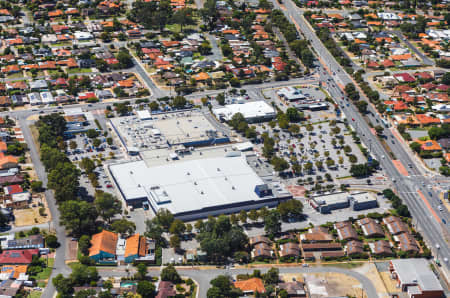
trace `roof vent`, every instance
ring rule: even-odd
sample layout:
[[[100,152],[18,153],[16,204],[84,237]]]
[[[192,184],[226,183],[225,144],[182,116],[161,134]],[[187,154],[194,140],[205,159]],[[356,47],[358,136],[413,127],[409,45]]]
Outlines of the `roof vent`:
[[[217,171],[220,171],[220,168],[217,168]]]
[[[187,172],[186,176],[187,174],[189,177],[190,173],[191,172]]]
[[[235,190],[235,188],[236,187],[232,186],[232,189]]]
[[[140,183],[139,185],[138,183],[138,187],[141,187]]]
[[[227,179],[229,178],[225,177],[225,181],[229,180]]]
[[[130,171],[130,174],[133,174],[133,171]]]
[[[197,185],[197,182],[194,182],[194,185]]]
[[[200,192],[203,196],[204,192],[203,191]]]

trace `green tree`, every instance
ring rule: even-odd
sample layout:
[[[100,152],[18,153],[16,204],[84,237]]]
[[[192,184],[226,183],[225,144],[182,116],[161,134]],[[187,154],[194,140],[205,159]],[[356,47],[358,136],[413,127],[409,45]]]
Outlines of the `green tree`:
[[[292,199],[280,203],[277,207],[277,209],[280,215],[283,220],[287,220],[290,218],[294,217],[298,217],[302,215],[303,208],[303,204],[298,200]]]
[[[228,276],[223,275],[219,275],[210,282],[212,286],[209,290],[208,288],[207,297],[210,298],[233,298],[240,297],[243,295],[242,291],[234,287]]]
[[[164,239],[162,235],[164,231],[163,227],[155,220],[147,220],[146,223],[146,229],[145,236],[149,238],[153,239],[159,244],[164,243]]]
[[[98,213],[103,219],[109,223],[110,223],[112,218],[117,214],[120,214],[122,211],[122,205],[120,201],[115,197],[112,194],[104,192],[96,193],[96,197],[94,203],[96,209]]]
[[[278,211],[274,210],[271,210],[264,218],[264,227],[265,233],[269,235],[269,237],[273,238],[276,235],[281,231],[281,217]]]
[[[87,235],[82,235],[79,240],[78,243],[78,247],[83,255],[88,255],[90,246],[90,237]]]
[[[147,273],[147,269],[148,269],[146,264],[144,263],[140,263],[136,265],[137,269],[137,275],[138,279],[144,280],[146,277]]]
[[[415,152],[419,153],[421,150],[421,144],[417,142],[413,142],[410,144],[410,148]]]
[[[168,281],[172,282],[176,284],[180,282],[181,282],[181,278],[174,266],[171,264],[168,265],[168,266],[162,269],[160,276],[162,281]]]
[[[118,60],[121,67],[124,68],[129,68],[133,66],[133,59],[126,49],[122,48],[121,48],[118,53],[117,56],[117,60]]]
[[[32,181],[30,185],[33,192],[41,192],[43,189],[43,185],[42,181]]]
[[[169,240],[169,243],[171,247],[177,250],[178,249],[180,249],[181,245],[181,240],[179,236],[175,234],[171,236]]]
[[[176,96],[173,100],[173,102],[172,103],[175,108],[182,108],[186,106],[187,102],[185,98],[186,97],[180,96]]]
[[[175,219],[172,223],[169,229],[169,231],[171,234],[180,236],[182,234],[186,231],[186,226],[183,221],[179,219]]]
[[[136,226],[134,222],[126,220],[127,219],[120,219],[112,222],[111,227],[111,229],[117,233],[131,235],[135,232],[136,228]]]
[[[193,17],[193,10],[190,8],[183,8],[178,10],[174,13],[172,18],[173,22],[180,25],[180,28],[182,32],[184,31],[184,27],[188,25],[194,25],[195,21]]]
[[[156,223],[157,223],[162,226],[164,230],[168,231],[171,225],[174,220],[174,216],[173,215],[169,210],[162,208],[158,210],[155,217]]]
[[[151,298],[155,297],[155,290],[156,290],[155,286],[152,282],[144,280],[140,280],[137,285],[136,292],[143,298]]]
[[[47,246],[47,247],[52,248],[57,248],[59,245],[57,237],[54,235],[50,234],[45,237],[45,242]]]
[[[69,229],[74,236],[78,236],[86,234],[90,234],[96,230],[96,226],[95,221],[98,215],[97,210],[91,206],[88,202],[82,201],[78,201],[70,200],[61,203],[59,208],[60,212],[60,220],[61,224],[65,226],[68,231]]]

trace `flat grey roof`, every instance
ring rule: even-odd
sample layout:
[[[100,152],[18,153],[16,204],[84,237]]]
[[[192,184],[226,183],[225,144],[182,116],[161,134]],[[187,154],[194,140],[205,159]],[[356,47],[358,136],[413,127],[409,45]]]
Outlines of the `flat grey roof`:
[[[154,209],[166,208],[174,214],[243,202],[261,200],[254,191],[256,185],[264,184],[263,180],[259,177],[247,163],[245,156],[207,158],[182,161],[152,167],[148,167],[144,161],[140,161],[118,164],[110,166],[110,170],[122,192],[127,200],[134,199],[148,198]]]
[[[336,192],[334,193],[326,194],[313,196],[312,198],[316,203],[320,205],[327,204],[332,204],[336,203],[345,202],[349,200],[348,197],[349,199],[350,194],[347,192]]]
[[[398,277],[402,284],[415,284],[419,285],[422,291],[443,291],[442,287],[435,275],[430,269],[429,264],[427,260],[422,258],[413,258],[409,259],[396,259],[391,261],[397,273]]]
[[[127,149],[136,148],[140,151],[151,150],[166,148],[170,145],[185,144],[185,143],[206,141],[225,137],[222,133],[217,131],[205,116],[199,111],[188,111],[173,113],[165,113],[142,118],[143,112],[140,110],[138,115],[129,116],[125,117],[113,118],[110,121],[115,130],[118,134]]]

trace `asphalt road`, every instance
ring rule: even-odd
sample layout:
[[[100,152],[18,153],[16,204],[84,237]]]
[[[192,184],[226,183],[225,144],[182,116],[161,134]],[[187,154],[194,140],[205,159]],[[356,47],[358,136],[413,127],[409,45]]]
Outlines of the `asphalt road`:
[[[381,166],[394,183],[396,189],[409,208],[413,216],[413,222],[422,233],[424,239],[432,250],[435,255],[442,259],[450,257],[450,250],[446,239],[449,232],[449,215],[447,211],[440,212],[437,208],[439,204],[436,193],[432,190],[426,190],[424,186],[431,184],[429,178],[423,175],[416,164],[417,161],[411,158],[389,129],[384,130],[389,146],[396,157],[407,169],[409,175],[405,177],[398,172],[387,152],[361,115],[352,104],[347,105],[341,98],[345,95],[337,84],[344,86],[348,83],[353,83],[351,78],[337,62],[318,38],[313,30],[302,15],[302,11],[290,0],[286,0],[282,9],[290,20],[294,20],[304,35],[311,43],[311,47],[315,49],[323,64],[319,66],[322,82],[327,82],[327,89],[340,106],[350,123],[370,150],[373,157],[379,161]],[[381,117],[372,105],[368,105],[368,117],[373,124],[381,123]],[[443,263],[446,275],[448,276],[449,264]],[[424,195],[426,202],[417,194],[419,188]],[[361,93],[361,99],[369,102],[366,96]],[[333,73],[331,74],[324,69],[324,65]],[[275,7],[280,7],[277,2],[273,1]],[[446,221],[446,225],[442,224],[442,218]]]
[[[49,282],[47,286],[44,290],[41,297],[46,298],[53,298],[55,291],[55,289],[51,281],[52,278],[61,273],[67,275],[71,271],[65,263],[66,239],[66,235],[64,227],[59,224],[59,211],[56,204],[53,191],[47,189],[45,192],[46,199],[52,216],[51,229],[55,230],[60,246],[56,249],[55,260],[52,273],[49,279]],[[41,162],[29,128],[30,123],[23,119],[19,119],[19,123],[25,140],[29,147],[31,158],[35,168],[36,174],[43,183],[43,186],[46,187],[48,181],[44,166]]]
[[[178,273],[182,276],[188,277],[196,281],[199,286],[199,292],[197,297],[207,297],[207,292],[210,286],[210,281],[219,275],[233,275],[251,273],[256,269],[260,270],[263,273],[267,272],[269,268],[265,267],[254,267],[250,269],[204,269],[193,268],[183,269],[183,267],[177,267]],[[329,266],[323,267],[278,267],[280,274],[291,273],[299,274],[316,273],[326,273],[331,272],[345,274],[354,278],[360,282],[368,298],[375,298],[379,297],[373,283],[364,275],[352,270]],[[123,277],[128,275],[122,268],[113,269],[99,268],[99,272],[102,277]],[[159,270],[150,270],[148,274],[150,276],[159,276],[160,272]],[[134,274],[134,269],[129,271],[131,275]]]
[[[412,44],[411,43],[408,39],[405,38],[401,32],[397,30],[392,30],[394,31],[390,31],[394,34],[401,40],[418,56],[419,56],[423,63],[428,66],[435,66],[436,64],[434,60],[429,58],[425,55]]]

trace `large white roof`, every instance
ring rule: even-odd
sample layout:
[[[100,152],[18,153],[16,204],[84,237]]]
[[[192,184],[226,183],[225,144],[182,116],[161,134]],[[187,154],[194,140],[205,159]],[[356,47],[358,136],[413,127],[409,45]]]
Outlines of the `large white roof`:
[[[114,165],[110,167],[111,172],[127,200],[147,197],[155,209],[166,208],[174,214],[182,212],[193,211],[210,207],[214,207],[255,200],[261,200],[254,191],[256,185],[265,184],[247,163],[245,156],[235,156],[233,157],[224,157],[208,158],[174,162],[169,164],[151,167],[147,167],[144,161],[139,161]]]
[[[241,104],[233,104],[227,105],[223,107],[213,109],[213,113],[218,117],[223,117],[227,121],[231,120],[231,119],[235,114],[240,113],[244,116],[245,119],[249,119],[270,117],[274,117],[276,114],[274,108],[268,104],[264,101],[251,101],[253,102],[248,102]]]

